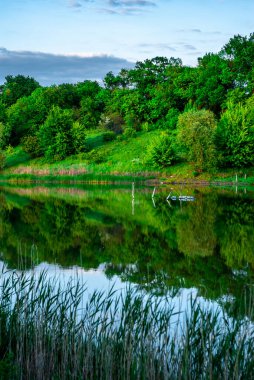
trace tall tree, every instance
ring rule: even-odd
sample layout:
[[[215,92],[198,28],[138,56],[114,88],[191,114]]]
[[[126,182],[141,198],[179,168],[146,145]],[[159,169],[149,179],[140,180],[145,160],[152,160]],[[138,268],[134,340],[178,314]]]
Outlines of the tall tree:
[[[170,67],[178,67],[182,66],[182,61],[178,58],[171,58],[169,59],[165,57],[156,57],[152,59],[147,59],[143,62],[138,61],[135,66],[135,68],[129,71],[129,75],[131,83],[141,91],[144,95],[148,95],[149,91],[151,87],[159,83],[165,82],[168,78],[168,73],[167,69]]]
[[[44,154],[47,160],[60,160],[65,158],[70,154],[74,153],[74,148],[72,135],[73,117],[73,112],[68,109],[62,110],[57,106],[53,106],[47,117],[46,121],[40,128],[38,134],[39,143]]]
[[[253,92],[254,88],[254,33],[251,33],[249,37],[245,36],[237,35],[230,39],[228,43],[224,46],[220,52],[220,56],[228,60],[231,70],[234,75],[235,82],[235,86],[245,88],[249,91]]]
[[[227,105],[227,110],[224,112],[218,125],[217,134],[217,144],[218,148],[221,153],[221,164],[227,166],[240,167],[249,166],[254,164],[254,96],[253,96],[247,100],[245,104],[241,103],[234,104],[231,100]]]
[[[212,111],[218,116],[224,104],[229,90],[234,88],[234,79],[229,67],[227,60],[223,59],[217,54],[210,54],[210,53],[199,59],[198,69],[196,69],[197,73],[196,81],[195,100],[195,104],[200,108],[204,108],[208,109]]]
[[[178,121],[178,139],[186,149],[186,156],[189,162],[193,162],[195,169],[199,171],[213,169],[216,165],[215,142],[214,144],[216,125],[214,114],[210,111],[206,110],[197,110],[193,109],[180,115]]]
[[[8,107],[15,103],[20,98],[25,96],[29,96],[36,88],[40,87],[39,83],[33,78],[28,76],[29,77],[26,77],[22,75],[12,76],[13,75],[10,75],[6,76],[4,85],[2,86],[1,91],[2,92],[1,96],[3,103],[7,105]]]
[[[48,104],[46,104],[44,94],[46,90],[42,88],[38,88],[29,96],[21,97],[23,98],[18,99],[16,103],[9,107],[7,111],[7,119],[6,123],[10,126],[11,134],[11,144],[16,145],[20,143],[21,138],[27,135],[34,135],[38,129],[40,125],[44,122],[50,109]]]

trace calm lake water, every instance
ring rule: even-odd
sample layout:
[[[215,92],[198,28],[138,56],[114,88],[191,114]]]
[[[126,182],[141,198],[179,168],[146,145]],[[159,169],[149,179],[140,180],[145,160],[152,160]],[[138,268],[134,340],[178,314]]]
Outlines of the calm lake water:
[[[113,286],[122,288],[129,284],[157,296],[168,295],[183,304],[191,292],[197,295],[205,302],[215,302],[223,308],[245,313],[247,308],[241,309],[243,294],[247,295],[245,304],[252,301],[248,298],[248,291],[254,284],[254,191],[250,189],[218,189],[177,187],[173,189],[161,186],[157,188],[153,197],[153,188],[128,185],[124,186],[103,186],[81,185],[73,186],[38,186],[28,187],[0,186],[0,245],[1,265],[9,269],[17,269],[35,273],[47,269],[49,275],[57,276],[62,281],[66,281],[70,278],[76,278],[86,283],[90,293],[95,289],[106,290]],[[179,201],[178,195],[185,195],[190,197]]]

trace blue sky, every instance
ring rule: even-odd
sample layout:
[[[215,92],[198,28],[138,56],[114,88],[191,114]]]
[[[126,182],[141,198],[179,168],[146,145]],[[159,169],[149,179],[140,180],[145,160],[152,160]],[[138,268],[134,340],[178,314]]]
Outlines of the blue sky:
[[[106,73],[111,70],[117,72],[123,67],[129,68],[136,61],[157,56],[180,57],[185,65],[195,65],[198,57],[202,56],[207,52],[217,52],[235,34],[248,35],[254,31],[254,0],[66,0],[0,0],[0,83],[4,82],[4,77],[9,74],[17,75],[18,73],[35,77],[43,85],[65,82],[75,82],[87,79],[94,79],[101,80]]]

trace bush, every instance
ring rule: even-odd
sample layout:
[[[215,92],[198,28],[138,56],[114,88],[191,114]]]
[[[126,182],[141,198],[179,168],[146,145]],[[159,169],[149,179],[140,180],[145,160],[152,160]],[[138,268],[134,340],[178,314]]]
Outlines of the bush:
[[[5,149],[5,152],[8,156],[13,154],[14,153],[14,149],[12,145],[8,145]]]
[[[103,141],[105,141],[106,142],[115,140],[116,136],[116,135],[113,131],[109,131],[104,133],[103,134]]]
[[[61,110],[58,106],[53,106],[44,124],[40,128],[38,135],[39,143],[41,147],[42,151],[45,156],[46,160],[57,160],[66,158],[69,155],[75,152],[73,139],[72,135],[73,117],[73,112],[68,109]]]
[[[9,142],[11,134],[11,126],[10,128],[9,124],[5,124],[1,122],[0,123],[0,149],[4,149]]]
[[[203,110],[197,110],[193,109],[180,115],[178,119],[178,142],[187,150],[185,155],[188,161],[193,162],[196,171],[211,170],[215,168],[217,163],[215,145],[214,139],[215,141],[216,124],[214,115],[211,111]]]
[[[126,138],[132,138],[136,136],[136,130],[130,127],[128,127],[124,129],[123,137],[124,136]]]
[[[149,132],[151,129],[151,127],[147,121],[143,123],[142,122],[141,129],[141,130],[145,132]]]
[[[74,122],[71,129],[71,133],[73,141],[73,145],[74,147],[75,153],[81,153],[87,150],[86,142],[86,134],[84,126],[82,125],[78,122]]]
[[[254,128],[253,124],[254,118],[254,95],[245,104],[241,103],[235,104],[230,100],[227,104],[227,109],[223,114],[219,123],[217,133],[217,145],[219,149],[221,160],[221,164],[226,166],[243,167],[253,165],[254,161],[253,159],[254,155]]]
[[[175,108],[171,108],[168,112],[166,116],[166,123],[167,129],[171,130],[175,130],[176,129],[179,115],[179,111]]]
[[[93,149],[89,152],[85,154],[85,158],[87,159],[89,163],[94,163],[96,164],[101,163],[105,161],[105,156],[103,152],[99,151]]]
[[[5,167],[5,163],[6,159],[5,155],[3,151],[0,151],[0,170],[1,170]]]
[[[170,136],[163,134],[160,138],[156,139],[150,146],[148,149],[147,158],[147,163],[151,164],[153,166],[162,167],[166,167],[170,166],[174,164],[178,161],[178,157],[176,153],[176,148],[175,144]]]
[[[42,155],[42,151],[40,146],[39,141],[37,136],[26,136],[22,138],[21,142],[23,150],[27,153],[30,154],[31,157],[39,157]]]

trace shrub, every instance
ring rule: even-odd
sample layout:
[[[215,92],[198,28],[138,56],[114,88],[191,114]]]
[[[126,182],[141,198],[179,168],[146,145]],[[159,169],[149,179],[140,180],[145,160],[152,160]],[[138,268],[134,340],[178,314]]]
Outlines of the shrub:
[[[6,159],[5,155],[3,151],[0,151],[0,170],[2,170],[4,168]]]
[[[157,139],[149,146],[147,154],[147,163],[151,164],[153,166],[163,167],[167,167],[172,165],[176,163],[178,161],[178,157],[176,153],[176,149],[177,150],[172,138],[169,136],[164,134]]]
[[[57,106],[53,106],[44,124],[40,128],[38,135],[39,143],[44,154],[47,160],[56,160],[63,159],[74,152],[73,137],[72,138],[73,112],[68,109],[62,110]]]
[[[11,135],[11,128],[9,124],[5,124],[1,122],[0,123],[0,149],[4,149],[8,143]]]
[[[167,129],[172,130],[176,129],[179,115],[179,111],[175,108],[170,108],[166,116],[166,123]]]
[[[95,163],[97,164],[102,162],[105,161],[105,156],[103,152],[99,151],[93,149],[89,152],[85,154],[85,158],[87,159],[89,163]]]
[[[180,115],[178,119],[178,140],[186,150],[186,156],[187,160],[194,163],[195,171],[212,170],[215,168],[217,163],[215,145],[214,139],[215,141],[216,124],[214,115],[211,111],[203,110],[197,110],[193,109]]]
[[[254,95],[245,104],[241,103],[235,104],[230,100],[227,104],[227,109],[223,114],[219,123],[217,133],[217,143],[220,153],[222,165],[240,167],[253,165],[254,161],[254,128],[253,124],[254,120]]]
[[[73,142],[70,137],[69,134],[64,131],[58,131],[56,135],[53,147],[54,151],[54,156],[48,155],[45,156],[50,160],[52,158],[56,161],[62,160],[66,158],[69,154],[73,153],[73,149],[72,146]]]
[[[31,157],[38,157],[42,155],[42,151],[40,146],[39,141],[37,136],[26,136],[22,138],[21,142],[23,150],[27,153],[30,154]]]
[[[75,153],[81,153],[85,151],[87,147],[86,146],[86,134],[84,126],[82,125],[78,122],[74,122],[71,129],[71,133],[73,141],[73,145],[74,147]]]
[[[116,138],[116,134],[112,131],[107,131],[109,132],[104,132],[103,135],[103,141],[108,142],[108,141],[112,141]]]
[[[6,154],[8,155],[12,155],[14,153],[14,149],[12,145],[8,145],[5,150]]]
[[[123,134],[125,138],[132,138],[136,136],[136,130],[130,127],[128,127],[124,129],[124,133]]]
[[[142,123],[141,127],[142,131],[147,132],[151,130],[151,127],[147,121],[143,123]]]

